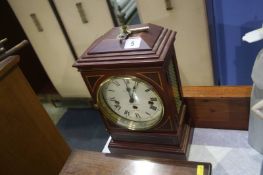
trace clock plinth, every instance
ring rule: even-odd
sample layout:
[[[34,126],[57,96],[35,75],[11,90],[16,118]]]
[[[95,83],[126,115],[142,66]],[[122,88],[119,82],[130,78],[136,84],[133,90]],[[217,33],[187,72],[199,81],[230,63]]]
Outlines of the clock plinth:
[[[80,71],[95,103],[98,107],[107,130],[111,134],[112,140],[109,146],[110,151],[116,153],[135,154],[159,157],[173,157],[177,159],[187,159],[188,151],[188,146],[191,141],[192,134],[186,114],[186,106],[183,99],[180,79],[174,47],[175,36],[175,32],[153,24],[129,26],[129,28],[143,27],[148,26],[146,31],[132,33],[125,39],[119,40],[119,28],[114,28],[94,42],[77,61],[74,66]]]
[[[193,132],[193,130],[189,125],[185,125],[185,127],[183,131],[182,139],[180,145],[173,145],[157,144],[145,143],[135,142],[119,141],[115,141],[111,140],[108,147],[111,153],[123,154],[136,155],[152,157],[158,157],[171,158],[179,160],[187,160],[189,152],[189,143],[191,143],[192,136]]]

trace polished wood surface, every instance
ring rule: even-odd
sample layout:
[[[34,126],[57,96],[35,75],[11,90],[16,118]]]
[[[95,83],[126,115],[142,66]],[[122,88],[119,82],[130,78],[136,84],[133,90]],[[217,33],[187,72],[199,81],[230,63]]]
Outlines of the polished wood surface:
[[[248,123],[250,107],[250,100],[251,86],[213,86],[209,87],[195,86],[190,86],[188,87],[183,87],[183,93],[186,103],[188,106],[188,114],[191,119],[192,126],[197,127],[206,128],[229,129],[248,130]]]
[[[123,49],[125,42],[121,42],[117,39],[117,35],[119,31],[119,28],[114,28],[96,40],[84,53],[77,61],[74,66],[83,71],[89,69],[97,70],[114,69],[120,69],[132,67],[143,67],[141,68],[150,67],[159,67],[164,64],[164,61],[168,51],[172,46],[175,39],[176,32],[175,32],[153,24],[143,24],[139,25],[134,25],[138,27],[150,26],[150,31],[148,32],[136,33],[130,36],[133,37],[139,37],[142,39],[141,43],[140,48],[132,49]],[[149,49],[145,49],[144,45],[148,45]],[[115,34],[115,37],[111,36]],[[134,26],[129,26],[132,28]],[[92,49],[97,48],[94,50]]]
[[[251,86],[187,86],[183,87],[183,96],[186,98],[229,98],[250,98],[251,92]]]
[[[60,175],[118,175],[197,175],[197,165],[204,165],[204,171],[203,175],[210,175],[212,169],[211,164],[207,163],[195,162],[177,161],[170,159],[147,159],[143,157],[120,156],[109,154],[105,154],[93,152],[85,151],[74,151],[71,155],[62,170]]]
[[[40,103],[37,97],[23,75],[17,64],[19,61],[19,56],[12,56],[0,62],[0,136],[1,140],[0,149],[0,175],[13,175],[22,174],[29,175],[33,174],[40,175],[55,175],[59,173],[70,153],[70,149],[57,130],[46,112]]]
[[[112,53],[116,53],[120,54],[122,52],[126,52],[126,56],[127,54],[128,56],[127,49],[124,49],[124,47],[125,41],[121,42],[118,40],[116,40],[116,36],[118,35],[120,31],[119,27],[115,27],[112,31],[111,29],[107,34],[105,34],[102,40],[98,40],[95,45],[91,46],[88,52],[89,55],[86,55],[87,57],[91,57],[92,54],[101,54],[105,53],[107,54]],[[156,25],[150,24],[144,26],[147,26],[151,29],[148,31],[135,33],[130,35],[129,39],[131,37],[139,37],[143,40],[142,41],[139,48],[133,49],[129,49],[129,51],[139,51],[137,50],[146,51],[152,51],[155,44],[161,33],[163,28],[155,26]],[[135,28],[138,26],[142,27],[140,26],[142,25],[132,25],[134,26],[128,28],[131,29]]]
[[[192,141],[193,133],[193,129],[188,125],[183,125],[185,126],[182,131],[181,136],[180,144],[179,145],[167,144],[160,144],[148,143],[138,142],[120,141],[116,140],[118,141],[111,140],[108,147],[111,152],[111,153],[122,154],[145,156],[149,157],[170,158],[178,160],[187,160],[189,154],[189,150],[190,144]],[[158,139],[156,136],[156,139],[162,140],[162,137],[166,137],[172,139],[176,138],[177,137],[172,138],[172,136],[166,135],[160,135]]]

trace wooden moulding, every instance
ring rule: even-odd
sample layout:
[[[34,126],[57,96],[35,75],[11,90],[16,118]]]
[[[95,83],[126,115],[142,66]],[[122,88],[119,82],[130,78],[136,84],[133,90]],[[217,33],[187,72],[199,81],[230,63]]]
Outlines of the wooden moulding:
[[[251,86],[187,86],[183,88],[183,95],[186,102],[187,108],[187,114],[191,119],[191,125],[194,127],[206,128],[227,129],[248,130],[248,124],[250,105],[250,100]]]
[[[186,160],[188,159],[189,151],[189,146],[192,141],[192,138],[193,130],[189,125],[185,125],[183,132],[184,133],[182,136],[181,140],[181,144],[177,146],[176,145],[156,144],[147,143],[131,142],[120,141],[114,142],[112,139],[108,146],[111,153],[118,154],[138,155],[143,156],[150,157],[169,158],[179,160]]]

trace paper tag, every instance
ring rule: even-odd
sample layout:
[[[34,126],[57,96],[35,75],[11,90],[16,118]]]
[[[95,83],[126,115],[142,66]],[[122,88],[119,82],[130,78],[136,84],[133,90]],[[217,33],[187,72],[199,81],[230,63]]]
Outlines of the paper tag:
[[[196,175],[204,175],[204,165],[197,165],[197,170]]]
[[[130,49],[139,48],[140,47],[141,39],[142,38],[130,38],[126,40],[125,44],[124,49]]]

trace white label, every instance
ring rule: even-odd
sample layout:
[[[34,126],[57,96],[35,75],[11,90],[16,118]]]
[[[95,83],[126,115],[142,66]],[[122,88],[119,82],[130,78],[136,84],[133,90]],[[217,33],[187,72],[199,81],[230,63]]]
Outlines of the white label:
[[[126,40],[125,44],[124,49],[130,49],[139,48],[140,47],[141,39],[142,38],[130,38]]]

